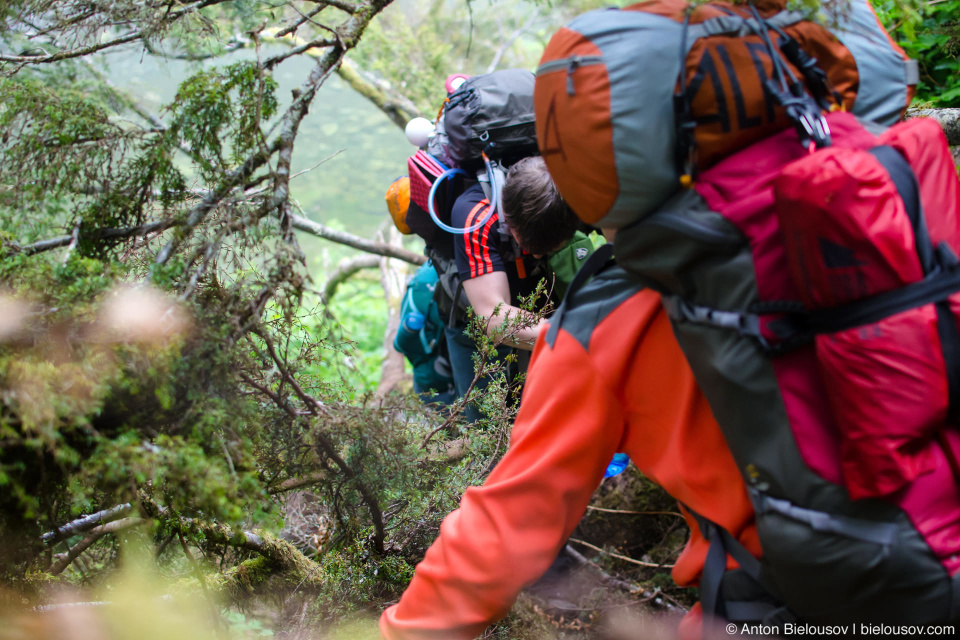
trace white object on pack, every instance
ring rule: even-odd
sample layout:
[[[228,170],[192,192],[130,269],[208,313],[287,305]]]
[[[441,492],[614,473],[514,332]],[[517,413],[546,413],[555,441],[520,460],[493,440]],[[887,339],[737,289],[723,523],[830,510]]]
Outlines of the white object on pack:
[[[431,135],[433,135],[435,128],[433,123],[425,118],[421,117],[416,117],[408,122],[405,128],[405,133],[407,138],[410,143],[417,147],[421,147],[426,144]]]

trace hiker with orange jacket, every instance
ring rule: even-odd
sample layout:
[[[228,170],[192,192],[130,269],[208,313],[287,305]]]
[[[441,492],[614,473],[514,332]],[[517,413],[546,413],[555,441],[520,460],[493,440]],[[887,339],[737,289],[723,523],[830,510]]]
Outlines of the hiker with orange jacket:
[[[641,288],[618,267],[610,264],[578,291],[573,290],[537,341],[521,408],[511,435],[511,447],[482,486],[466,490],[459,509],[449,515],[399,603],[386,610],[380,620],[381,633],[389,640],[473,638],[507,613],[521,590],[533,582],[549,567],[582,516],[614,453],[625,451],[640,470],[688,508],[725,529],[755,556],[760,554],[750,502],[733,458],[678,346],[657,294]],[[689,511],[684,511],[693,534],[672,571],[675,582],[682,586],[698,585],[710,547]],[[684,627],[695,632],[700,623],[699,606],[687,617]],[[609,257],[610,251],[599,250],[592,261]]]

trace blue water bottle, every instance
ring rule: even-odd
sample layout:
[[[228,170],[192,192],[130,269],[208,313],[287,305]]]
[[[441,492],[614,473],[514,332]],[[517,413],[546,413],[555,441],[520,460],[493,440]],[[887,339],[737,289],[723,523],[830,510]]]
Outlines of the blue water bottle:
[[[424,327],[425,321],[425,315],[416,310],[412,310],[407,314],[402,323],[403,328],[410,332],[412,334],[416,334]]]
[[[623,472],[629,464],[630,460],[628,455],[624,453],[616,453],[609,464],[604,475],[604,478],[608,478],[616,476]]]

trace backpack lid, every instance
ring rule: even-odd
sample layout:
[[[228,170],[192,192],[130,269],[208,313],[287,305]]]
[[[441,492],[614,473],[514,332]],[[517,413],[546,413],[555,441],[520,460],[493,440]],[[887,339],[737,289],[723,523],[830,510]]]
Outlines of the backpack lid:
[[[494,160],[509,155],[531,154],[536,152],[536,139],[533,97],[535,77],[530,71],[519,69],[507,69],[469,78],[464,82],[456,92],[451,95],[444,111],[444,117],[447,139],[446,153],[452,162],[461,165],[479,160],[484,151]]]

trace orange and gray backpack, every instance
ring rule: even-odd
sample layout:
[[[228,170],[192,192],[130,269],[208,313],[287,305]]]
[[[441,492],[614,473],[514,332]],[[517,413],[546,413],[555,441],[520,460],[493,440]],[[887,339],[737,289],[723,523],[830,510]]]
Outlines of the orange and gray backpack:
[[[618,230],[613,249],[616,261],[641,282],[660,292],[675,332],[745,480],[753,503],[763,556],[755,560],[727,532],[701,518],[701,527],[711,543],[699,588],[706,613],[733,622],[926,625],[960,620],[960,295],[960,187],[945,138],[935,122],[920,120],[897,124],[910,99],[916,70],[883,31],[866,0],[852,0],[834,24],[825,27],[787,9],[781,0],[690,5],[682,0],[654,0],[629,7],[584,14],[552,37],[538,72],[535,101],[540,149],[561,193],[583,220]],[[741,567],[726,571],[728,553]]]

